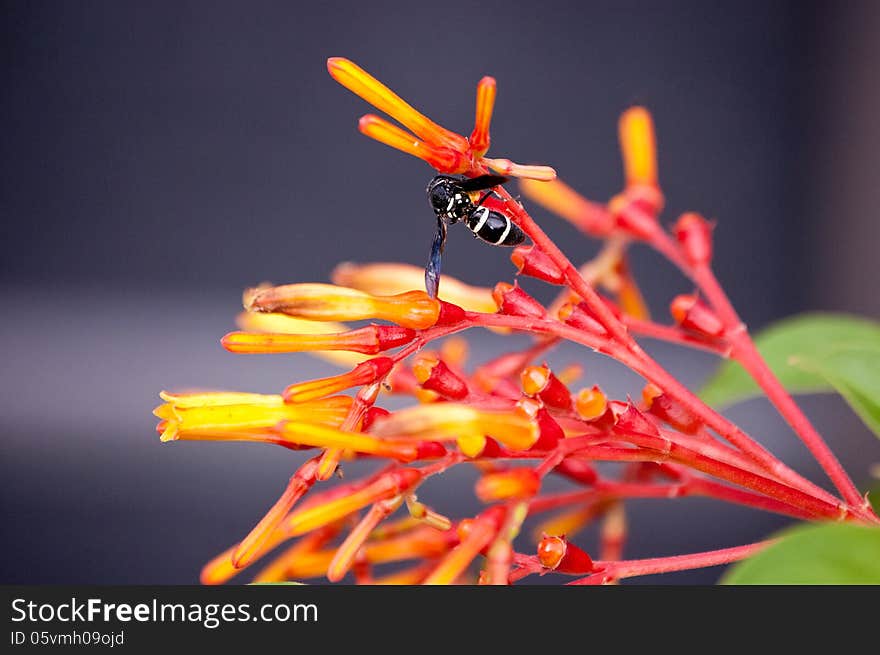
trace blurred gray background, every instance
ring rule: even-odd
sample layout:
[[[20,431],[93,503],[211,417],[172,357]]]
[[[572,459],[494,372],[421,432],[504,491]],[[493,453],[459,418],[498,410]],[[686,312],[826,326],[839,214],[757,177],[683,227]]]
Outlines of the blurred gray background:
[[[217,339],[232,327],[243,287],[262,281],[324,281],[335,262],[396,260],[424,265],[434,223],[423,194],[431,169],[356,133],[357,118],[371,108],[329,78],[324,61],[335,54],[353,59],[446,127],[468,134],[472,126],[475,83],[486,73],[498,79],[492,155],[555,166],[564,179],[597,201],[615,194],[623,181],[616,139],[616,117],[633,102],[649,106],[657,124],[667,221],[692,208],[718,220],[717,272],[746,321],[755,328],[797,311],[824,309],[879,315],[877,229],[880,91],[876,84],[880,5],[868,2],[446,2],[431,3],[3,2],[0,176],[0,290],[2,294],[0,411],[3,583],[193,583],[203,562],[245,534],[280,493],[301,455],[254,445],[159,443],[151,414],[160,388],[211,387],[273,392],[294,380],[330,374],[333,367],[304,356],[236,356],[223,352]],[[785,523],[783,519],[701,500],[633,502],[628,557],[647,557],[728,546],[760,538]],[[804,406],[863,487],[880,446],[839,399],[807,398]],[[445,272],[477,285],[512,278],[508,255],[453,230],[444,263]],[[798,469],[824,484],[818,469],[767,404],[753,400],[730,414]],[[656,315],[688,284],[657,256],[639,247],[633,264]],[[580,358],[593,381],[617,394],[638,393],[640,380],[609,360],[562,349],[550,363]],[[421,498],[452,514],[476,510],[470,474],[462,471],[426,488]],[[712,359],[657,345],[652,352],[694,386],[711,371]],[[533,213],[576,259],[587,259],[597,246],[538,208]],[[648,582],[714,582],[719,569],[644,579]],[[501,352],[499,338],[474,334],[473,351],[478,360]],[[595,534],[586,532],[581,543],[591,549]]]

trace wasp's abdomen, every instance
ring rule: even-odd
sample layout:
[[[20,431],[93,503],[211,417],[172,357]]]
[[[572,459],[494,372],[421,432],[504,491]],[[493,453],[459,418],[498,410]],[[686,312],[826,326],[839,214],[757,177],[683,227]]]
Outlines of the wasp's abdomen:
[[[478,238],[492,245],[505,246],[515,246],[523,242],[525,237],[521,230],[505,215],[482,206],[472,213],[466,220],[466,225]]]

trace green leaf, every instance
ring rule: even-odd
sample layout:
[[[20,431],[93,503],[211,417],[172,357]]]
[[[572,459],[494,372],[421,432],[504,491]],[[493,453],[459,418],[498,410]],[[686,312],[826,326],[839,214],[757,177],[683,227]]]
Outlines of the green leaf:
[[[800,525],[780,533],[780,540],[752,557],[729,567],[720,582],[727,585],[784,584],[832,584],[837,585],[880,584],[880,528],[858,526],[850,524],[835,523],[819,525]]]
[[[862,318],[837,314],[807,314],[780,321],[755,336],[755,344],[770,367],[790,393],[808,393],[838,391],[872,431],[880,436],[880,324]],[[761,390],[739,364],[729,361],[724,363],[703,388],[700,397],[710,405],[725,406],[759,395]]]

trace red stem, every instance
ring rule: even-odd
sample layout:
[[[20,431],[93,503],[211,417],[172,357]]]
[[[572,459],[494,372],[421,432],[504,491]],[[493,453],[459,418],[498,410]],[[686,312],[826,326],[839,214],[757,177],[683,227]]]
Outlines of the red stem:
[[[619,579],[644,575],[658,574],[721,565],[747,558],[772,544],[773,539],[725,549],[675,556],[634,560],[612,561],[594,561],[597,572],[568,584],[572,585],[604,584]]]
[[[810,451],[847,502],[870,513],[870,504],[861,494],[832,451],[785,389],[759,353],[740,318],[709,267],[701,266],[691,269],[691,276],[724,324],[732,347],[731,357],[739,362],[762,389],[768,398]]]

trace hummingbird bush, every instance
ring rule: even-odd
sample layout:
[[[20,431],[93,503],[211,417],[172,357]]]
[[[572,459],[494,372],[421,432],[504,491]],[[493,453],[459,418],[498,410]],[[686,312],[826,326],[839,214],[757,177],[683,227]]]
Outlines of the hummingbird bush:
[[[399,263],[340,263],[327,283],[308,282],[246,289],[239,329],[221,338],[230,353],[311,353],[340,364],[343,372],[327,378],[294,382],[276,394],[238,392],[160,393],[164,402],[155,411],[161,440],[250,441],[310,452],[275,503],[253,528],[203,567],[203,583],[222,584],[237,575],[256,582],[315,580],[377,584],[509,584],[551,572],[568,576],[571,584],[607,584],[633,577],[746,561],[728,575],[732,582],[851,581],[826,572],[830,560],[855,560],[858,582],[879,581],[880,518],[792,397],[796,391],[837,390],[875,433],[880,427],[880,325],[851,316],[815,315],[788,320],[753,339],[713,273],[713,223],[696,212],[661,222],[664,198],[658,181],[653,120],[645,108],[625,110],[618,125],[626,185],[607,203],[592,202],[558,179],[552,168],[487,157],[497,83],[488,76],[478,82],[474,130],[466,137],[439,126],[351,61],[331,57],[327,67],[332,78],[397,122],[368,113],[358,122],[362,134],[420,159],[454,182],[487,176],[499,185],[468,208],[484,205],[522,232],[526,241],[510,250],[511,278],[484,289],[443,275],[437,294],[424,292],[423,270]],[[636,498],[672,499],[697,495],[782,515],[809,526],[756,543],[647,559],[626,559],[627,501]],[[826,490],[788,466],[750,434],[719,412],[720,407],[759,392],[767,397],[821,466],[830,484]],[[579,386],[580,362],[555,370],[546,365],[545,354],[564,341],[612,358],[644,379],[638,399],[609,397],[598,379]],[[670,295],[668,320],[651,319],[626,260],[631,246],[653,247],[694,285]],[[714,353],[723,361],[718,373],[699,394],[689,389],[641,348],[645,337]],[[525,202],[545,207],[603,245],[592,261],[572,262],[500,182],[517,177]],[[473,492],[483,509],[471,516],[445,516],[423,483],[455,467],[473,467],[479,473]],[[530,340],[489,361],[470,365],[465,333],[475,328],[488,329],[497,340],[525,334]],[[526,276],[555,287],[556,299],[543,305],[517,283]],[[366,478],[335,480],[335,474],[351,459],[376,462]],[[573,536],[592,522],[600,526],[596,544],[575,543]],[[572,489],[561,492],[543,489],[550,475],[567,479]],[[540,522],[535,533],[522,528],[530,516]]]

